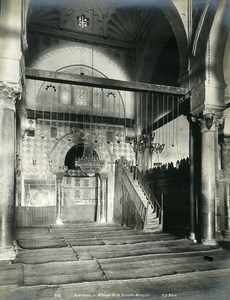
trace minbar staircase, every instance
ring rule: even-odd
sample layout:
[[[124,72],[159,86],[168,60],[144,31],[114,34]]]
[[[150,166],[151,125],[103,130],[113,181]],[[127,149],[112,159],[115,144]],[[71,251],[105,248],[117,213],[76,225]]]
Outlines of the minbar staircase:
[[[160,232],[162,231],[162,227],[160,223],[160,219],[158,215],[157,217],[157,210],[152,207],[150,203],[149,204],[147,210],[145,223],[144,227],[144,231],[149,232]]]
[[[143,177],[138,169],[136,169],[136,174],[134,177],[134,173],[130,172],[129,174],[129,178],[138,194],[143,203],[145,204],[147,208],[144,226],[144,231],[151,232],[162,232],[163,211],[154,195],[153,194],[147,183],[145,182]]]

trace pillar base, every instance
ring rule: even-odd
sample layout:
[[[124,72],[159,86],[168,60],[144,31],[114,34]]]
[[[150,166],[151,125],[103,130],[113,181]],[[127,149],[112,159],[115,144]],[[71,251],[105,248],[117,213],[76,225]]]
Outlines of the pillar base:
[[[191,232],[189,238],[189,240],[194,241],[192,242],[197,243],[197,238],[196,240],[195,233],[193,232]]]
[[[10,261],[15,259],[16,257],[16,252],[14,247],[12,245],[11,247],[1,248],[0,249],[0,261],[4,260],[8,260],[6,261],[10,260]]]
[[[107,223],[105,218],[101,218],[99,222],[100,223]]]
[[[230,241],[230,231],[229,230],[225,230],[227,231],[224,231],[223,236],[223,240],[226,241]]]
[[[217,231],[216,234],[216,241],[219,242],[223,241],[224,240],[223,235],[221,231]]]
[[[207,246],[217,246],[218,244],[216,240],[214,239],[210,240],[204,239],[201,240],[202,245]]]
[[[56,220],[56,224],[59,225],[64,225],[64,224],[61,218],[57,218]]]

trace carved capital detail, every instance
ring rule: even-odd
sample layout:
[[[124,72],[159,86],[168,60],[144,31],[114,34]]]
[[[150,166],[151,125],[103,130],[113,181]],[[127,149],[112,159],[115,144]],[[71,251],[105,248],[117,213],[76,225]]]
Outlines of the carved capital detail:
[[[101,181],[103,181],[107,180],[108,176],[108,174],[106,173],[101,173],[99,174]]]
[[[223,144],[224,149],[226,149],[230,150],[230,137],[224,137],[222,142]]]
[[[21,93],[21,87],[19,84],[15,83],[4,82],[0,82],[0,108],[8,108],[14,110],[15,110],[15,103],[17,99],[20,99]]]
[[[57,182],[61,182],[64,176],[64,172],[60,171],[55,173]]]
[[[201,133],[206,132],[211,132],[209,131],[215,132],[219,127],[223,125],[223,118],[222,114],[208,113],[204,115],[203,118],[199,118],[198,121],[201,128]]]
[[[195,115],[196,114],[198,114],[202,112],[204,108],[205,98],[205,87],[204,82],[200,81],[198,86],[193,87],[192,91],[191,100],[191,113]]]

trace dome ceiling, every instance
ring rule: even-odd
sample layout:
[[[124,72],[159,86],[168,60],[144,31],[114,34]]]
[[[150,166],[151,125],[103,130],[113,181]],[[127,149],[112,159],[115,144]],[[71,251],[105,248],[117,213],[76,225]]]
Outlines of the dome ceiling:
[[[114,78],[115,70],[106,70],[112,68],[111,61],[115,62],[117,68],[127,75],[116,79],[176,85],[179,74],[179,64],[176,38],[165,12],[173,8],[173,12],[180,18],[171,0],[77,0],[31,0],[27,18],[28,48],[26,58],[26,66],[50,70],[59,71],[61,61],[62,67],[67,67],[73,64],[83,64],[82,60],[86,57],[86,50],[79,55],[76,50],[81,45],[86,48],[95,45],[94,49],[109,59],[99,66],[99,60],[95,58],[93,63],[97,65],[97,70],[101,72],[106,69],[104,73],[107,78]],[[167,73],[169,78],[168,82],[160,82],[159,75],[164,79],[165,65],[156,62],[163,61],[162,53],[166,56],[170,56],[172,60],[168,60]],[[27,105],[33,107],[31,98],[34,88],[28,89]],[[126,101],[127,111],[134,109],[127,103],[131,102],[128,95]],[[90,57],[84,65],[91,66]],[[176,51],[170,50],[172,44]],[[173,40],[176,42],[169,44],[168,42]],[[154,70],[158,71],[154,78]],[[171,71],[176,68],[176,73]],[[168,51],[163,51],[166,47]],[[76,48],[71,43],[75,44]]]
[[[170,40],[175,40],[175,43],[171,43],[175,49],[168,49],[167,57],[170,52],[177,55],[171,59],[169,68],[174,69],[176,63],[179,70],[178,59],[177,42],[172,25],[168,19],[168,12],[174,15],[174,25],[181,22],[180,17],[176,9],[171,0],[165,0],[163,1],[155,0],[69,0],[64,1],[58,0],[47,1],[45,0],[31,0],[27,20],[29,51],[28,49],[26,65],[29,66],[45,51],[59,40],[80,43],[86,45],[96,45],[100,47],[104,47],[105,51],[109,48],[117,49],[121,51],[125,51],[126,61],[123,66],[130,75],[133,81],[138,81],[156,83],[161,82],[154,79],[153,73],[157,62],[164,48]],[[172,74],[171,78],[171,85],[175,85],[179,75]],[[48,42],[48,46],[44,48],[44,42]],[[185,55],[184,47],[180,55]],[[47,39],[41,42],[42,37]],[[180,32],[184,30],[178,27]]]
[[[112,45],[120,45],[126,48],[135,47],[145,33],[154,28],[154,24],[158,23],[166,22],[163,13],[157,6],[158,1],[148,1],[144,0],[140,1],[129,1],[114,0],[110,1],[100,0],[89,1],[85,0],[49,1],[40,0],[31,2],[30,8],[28,14],[29,31],[38,30],[38,26],[43,28],[70,32],[78,34],[78,38],[90,42],[90,36],[93,42],[96,40],[91,37],[100,37],[100,42],[103,43],[103,40]]]

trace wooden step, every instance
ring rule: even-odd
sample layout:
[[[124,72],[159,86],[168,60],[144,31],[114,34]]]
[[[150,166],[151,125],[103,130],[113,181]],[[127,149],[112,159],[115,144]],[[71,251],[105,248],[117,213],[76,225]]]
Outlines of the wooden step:
[[[201,271],[201,272],[182,274],[177,274],[169,276],[156,277],[152,278],[145,278],[126,280],[116,280],[76,283],[53,286],[29,286],[25,287],[9,286],[4,286],[0,287],[1,300],[27,300],[36,299],[43,300],[60,298],[58,299],[73,299],[77,298],[82,299],[152,299],[162,299],[167,298],[199,300],[207,299],[212,300],[220,299],[221,300],[229,299],[230,287],[230,269],[220,269],[222,270]]]
[[[76,261],[77,259],[76,253],[72,250],[73,249],[68,247],[65,247],[61,248],[53,248],[30,250],[25,250],[19,251],[15,260],[14,259],[14,264],[20,263],[27,264],[37,264],[42,263],[57,262],[72,261]]]
[[[186,274],[178,274],[171,276],[167,276],[152,278],[147,278],[132,280],[114,280],[97,283],[82,284],[69,286],[63,286],[59,288],[59,293],[63,299],[67,299],[72,295],[77,294],[84,296],[90,295],[94,300],[101,295],[101,299],[110,299],[109,295],[114,295],[114,299],[154,299],[173,298],[186,299],[187,295],[191,295],[193,300],[198,296],[202,295],[204,299],[211,299],[212,295],[217,296],[215,299],[221,299],[218,295],[218,286],[224,286],[223,295],[223,299],[228,299],[230,288],[230,269],[227,269],[220,272],[213,270],[211,271],[197,272],[194,277],[194,273]]]
[[[22,268],[22,266],[20,265],[13,265],[9,262],[7,262],[7,264],[0,262],[0,286],[9,285],[13,285],[21,283],[23,279]],[[0,298],[1,300],[1,296],[0,294]]]
[[[107,264],[117,264],[126,262],[127,264],[128,262],[149,261],[163,259],[170,259],[174,261],[175,260],[179,258],[180,259],[184,259],[186,260],[191,258],[192,257],[203,259],[207,256],[215,258],[216,257],[222,256],[226,254],[227,256],[229,255],[225,250],[219,249],[213,249],[211,250],[191,251],[187,252],[169,253],[161,253],[152,254],[140,255],[134,258],[133,256],[127,257],[111,258],[99,259],[100,263]]]
[[[118,279],[132,279],[154,277],[158,277],[167,275],[171,275],[179,273],[185,273],[202,271],[213,270],[221,268],[230,268],[230,262],[226,264],[222,263],[227,259],[227,255],[223,256],[215,257],[213,262],[208,261],[204,261],[204,258],[200,257],[190,257],[190,259],[187,257],[183,259],[179,258],[175,259],[170,258],[156,259],[151,261],[125,262],[119,264],[105,265],[101,262],[101,266],[103,269],[106,276],[109,280]]]
[[[230,288],[221,285],[229,282],[230,268],[229,252],[216,247],[199,245],[166,233],[158,233],[146,232],[111,225],[88,223],[82,224],[67,224],[63,226],[49,226],[45,228],[23,228],[18,230],[17,236],[18,240],[28,246],[26,250],[19,250],[13,266],[2,265],[2,272],[10,278],[9,282],[0,274],[0,280],[3,279],[0,289],[0,299],[40,299],[73,299],[77,298],[84,299],[110,299],[112,294],[112,299],[159,299],[174,296],[178,299],[196,299],[196,295],[202,299],[211,299],[221,289],[222,295],[228,295]],[[39,249],[39,242],[43,237],[43,247]],[[156,218],[150,221],[154,228]],[[29,245],[30,235],[32,243],[33,248]],[[4,266],[7,272],[3,271]]]
[[[193,251],[198,251],[204,249],[201,245],[193,245],[193,248],[189,242],[181,240],[181,241],[158,242],[146,243],[140,243],[132,245],[118,245],[120,246],[115,245],[95,246],[84,248],[86,247],[73,247],[76,253],[81,253],[86,251],[93,257],[98,259],[103,258],[107,258],[127,256],[134,256],[150,254],[163,253],[175,253],[187,251],[190,249]],[[211,246],[205,249],[214,249],[216,248]]]
[[[18,246],[24,249],[38,249],[47,248],[62,247],[66,247],[66,243],[65,243],[64,239],[55,239],[51,237],[49,237],[51,238],[46,240],[41,238],[43,237],[41,236],[39,236],[35,239],[25,238],[17,239]]]
[[[103,274],[99,266],[95,260],[83,261],[79,261],[75,262],[74,261],[68,262],[57,262],[41,264],[31,265],[25,265],[23,271],[24,275],[24,279],[23,284],[26,285],[59,284],[64,284],[82,282],[97,281],[104,280]]]

